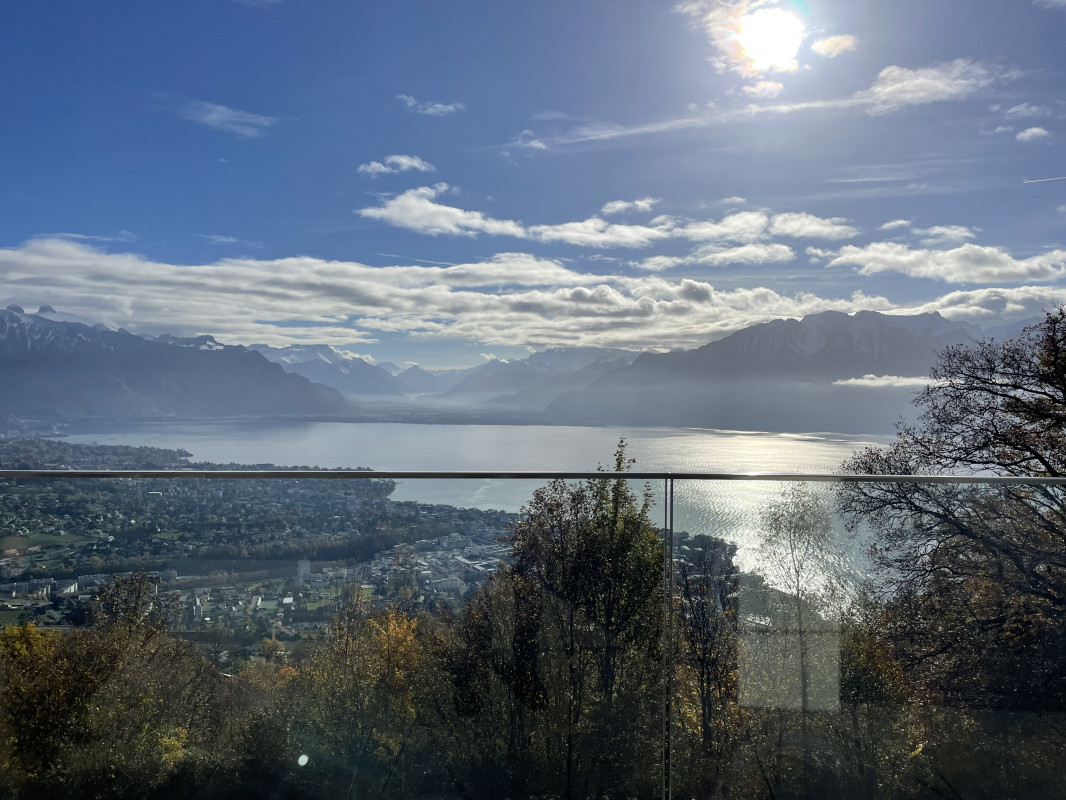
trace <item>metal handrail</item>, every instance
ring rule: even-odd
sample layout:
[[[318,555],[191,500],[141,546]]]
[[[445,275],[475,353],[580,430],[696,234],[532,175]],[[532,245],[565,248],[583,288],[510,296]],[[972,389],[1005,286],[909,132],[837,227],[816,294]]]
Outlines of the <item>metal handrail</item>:
[[[837,473],[831,474],[738,472],[590,471],[551,471],[547,470],[513,471],[384,470],[380,471],[315,469],[233,470],[168,469],[164,470],[32,469],[28,470],[0,470],[0,479],[116,479],[139,478],[184,479],[379,479],[406,480],[481,479],[551,480],[556,479],[597,479],[735,481],[956,484],[1066,486],[1066,477],[1028,477],[973,475],[889,475]]]

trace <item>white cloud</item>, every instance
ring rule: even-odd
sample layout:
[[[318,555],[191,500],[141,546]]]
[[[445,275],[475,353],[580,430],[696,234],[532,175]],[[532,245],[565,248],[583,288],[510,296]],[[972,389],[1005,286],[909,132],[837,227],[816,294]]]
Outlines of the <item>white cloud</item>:
[[[1010,125],[1000,125],[995,128],[993,132],[996,134],[1013,132],[1015,130],[1014,126]]]
[[[233,244],[240,242],[240,238],[236,237],[224,235],[210,234],[201,234],[197,233],[196,236],[216,245]]]
[[[1034,4],[1046,8],[1061,8],[1066,9],[1066,0],[1034,0]]]
[[[410,111],[423,115],[436,116],[446,116],[459,111],[465,110],[465,106],[459,102],[448,104],[431,101],[420,101],[412,96],[404,94],[400,94],[395,97],[402,102]]]
[[[657,272],[690,263],[688,259],[684,257],[663,256],[659,255],[646,258],[638,262],[633,262],[633,266],[640,269]]]
[[[1025,259],[1016,259],[1001,248],[968,243],[949,250],[912,249],[901,243],[879,242],[860,247],[848,245],[842,248],[828,266],[856,266],[860,274],[867,275],[885,272],[895,272],[915,277],[939,280],[951,283],[979,283],[1053,280],[1066,275],[1066,250],[1054,250]]]
[[[821,218],[808,213],[783,213],[774,215],[771,221],[769,231],[773,235],[800,238],[811,238],[836,239],[851,238],[859,234],[859,229],[847,224],[849,220],[842,218]]]
[[[383,162],[373,161],[362,164],[357,168],[357,173],[375,177],[380,174],[391,174],[413,170],[421,172],[428,172],[435,171],[435,166],[416,156],[398,154],[386,156]]]
[[[1060,213],[1066,213],[1066,205],[1062,205],[1057,207],[1057,211]]]
[[[549,147],[540,139],[536,135],[533,131],[526,129],[513,138],[511,143],[515,146],[533,150],[545,150]]]
[[[883,230],[886,231],[900,229],[910,227],[912,220],[900,219],[887,222],[880,226],[879,230]]]
[[[278,122],[278,118],[255,114],[199,100],[189,100],[179,110],[179,114],[186,119],[219,130],[225,131],[243,139],[257,138],[265,135],[268,129]]]
[[[951,225],[945,226],[935,226],[924,229],[918,228],[913,230],[915,234],[925,237],[921,242],[924,246],[931,247],[946,244],[959,243],[976,238],[975,230],[980,231],[979,227],[973,230],[965,226]]]
[[[882,70],[873,86],[855,95],[856,99],[868,105],[868,114],[877,115],[897,111],[908,106],[965,99],[994,84],[1003,77],[1001,71],[970,59],[958,59],[954,61],[920,69],[909,69],[898,66],[889,66]]]
[[[721,199],[718,203],[725,206],[737,206],[744,205],[748,202],[745,198],[737,196],[732,196]]]
[[[655,205],[660,202],[659,198],[654,198],[649,196],[632,201],[622,201],[620,200],[607,202],[601,209],[601,213],[605,215],[612,215],[632,211],[645,212],[650,212]]]
[[[933,382],[929,377],[916,376],[912,377],[887,375],[883,376],[877,376],[873,374],[867,374],[860,378],[852,378],[834,381],[835,385],[875,388],[922,388]]]
[[[764,237],[771,221],[766,211],[743,211],[730,214],[717,221],[710,220],[689,223],[679,230],[679,235],[692,241],[722,241],[745,242],[755,241]]]
[[[847,52],[856,50],[858,42],[854,36],[850,35],[836,35],[818,40],[811,45],[811,48],[814,52],[827,57],[834,58]]]
[[[1051,133],[1042,127],[1031,127],[1019,132],[1015,137],[1019,141],[1028,143],[1049,137]]]
[[[599,216],[593,216],[584,220],[527,226],[515,220],[499,220],[481,213],[443,204],[437,200],[451,188],[444,183],[409,190],[384,200],[380,206],[360,209],[355,212],[361,216],[429,235],[439,234],[473,236],[481,233],[596,248],[642,248],[658,241],[674,238],[696,242],[737,243],[752,243],[772,237],[839,239],[855,237],[860,232],[843,218],[823,218],[804,212],[791,212],[772,215],[765,210],[733,212],[718,220],[681,222],[668,216],[657,216],[644,225],[612,223]],[[653,198],[642,198],[634,201],[613,201],[605,205],[601,212],[608,214],[629,210],[649,211],[657,200]]]
[[[399,227],[430,235],[442,234],[472,236],[481,233],[496,235],[508,235],[525,239],[526,233],[521,223],[508,220],[496,220],[479,212],[465,210],[435,202],[435,198],[449,190],[448,183],[439,183],[434,186],[426,186],[408,190],[385,201],[382,206],[360,209],[356,213],[365,218],[378,219]]]
[[[865,309],[901,313],[941,312],[949,318],[979,323],[1027,318],[1066,301],[1066,288],[1042,286],[955,291],[922,303],[899,304],[860,292],[844,297],[822,297],[807,291],[790,296],[763,286],[723,290],[693,278],[669,280],[654,274],[627,276],[578,273],[557,262],[521,253],[503,253],[485,261],[451,267],[407,266],[371,267],[357,262],[298,257],[264,260],[243,258],[179,265],[156,262],[132,253],[110,253],[76,241],[34,240],[16,248],[0,249],[0,280],[11,301],[29,307],[46,302],[69,313],[139,333],[214,334],[223,341],[267,344],[326,343],[341,346],[357,343],[362,353],[383,333],[418,339],[447,339],[480,343],[487,352],[499,345],[535,346],[588,345],[667,349],[698,346],[740,328],[766,320],[834,310],[849,312]]]
[[[528,232],[531,237],[543,242],[560,242],[589,247],[643,247],[670,236],[669,228],[635,225],[613,224],[595,216],[586,220],[552,225],[538,225],[529,227]]]
[[[753,85],[743,86],[742,89],[747,95],[758,98],[771,99],[775,98],[784,91],[784,85],[779,82],[773,81],[762,80]]]
[[[1028,103],[1021,103],[1006,110],[1005,114],[1009,117],[1017,119],[1026,118],[1039,118],[1049,116],[1051,112],[1047,109],[1041,106]]]
[[[699,248],[695,251],[691,259],[692,263],[716,266],[735,264],[754,265],[772,263],[785,263],[795,259],[795,253],[788,246],[780,244],[746,244],[738,247],[728,248],[720,248],[710,245]]]

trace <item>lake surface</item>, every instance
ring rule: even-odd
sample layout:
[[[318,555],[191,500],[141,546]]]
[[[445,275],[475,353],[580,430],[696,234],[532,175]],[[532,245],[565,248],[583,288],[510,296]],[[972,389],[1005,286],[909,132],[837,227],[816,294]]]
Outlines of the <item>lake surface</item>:
[[[636,469],[646,471],[701,472],[835,473],[846,458],[863,449],[888,443],[891,437],[842,435],[833,433],[797,434],[669,428],[462,425],[430,425],[387,423],[151,423],[100,433],[70,436],[69,442],[138,445],[187,449],[196,461],[251,464],[266,463],[289,466],[348,467],[363,466],[381,470],[527,470],[568,471],[593,470],[599,465],[610,466],[619,437],[625,437]],[[739,544],[741,567],[754,566],[759,525],[765,507],[780,497],[785,485],[771,482],[688,481],[675,481],[675,529],[716,535]],[[491,480],[406,481],[397,486],[393,499],[517,511],[542,482]],[[662,485],[652,485],[659,516]]]

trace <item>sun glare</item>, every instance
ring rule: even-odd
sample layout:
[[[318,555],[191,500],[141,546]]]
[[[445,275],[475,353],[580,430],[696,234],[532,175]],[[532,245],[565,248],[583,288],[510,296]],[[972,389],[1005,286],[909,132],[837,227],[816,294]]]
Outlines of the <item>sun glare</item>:
[[[741,18],[738,22],[735,39],[754,71],[792,71],[798,68],[797,55],[805,35],[805,24],[799,17],[783,9],[769,8],[756,11]]]

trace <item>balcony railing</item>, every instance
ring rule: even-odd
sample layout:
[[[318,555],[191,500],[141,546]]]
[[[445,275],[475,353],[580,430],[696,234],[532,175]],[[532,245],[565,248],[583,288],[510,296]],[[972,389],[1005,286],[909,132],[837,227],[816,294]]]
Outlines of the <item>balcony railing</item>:
[[[1066,479],[985,476],[823,475],[658,472],[247,470],[2,470],[0,474],[0,620],[0,793],[7,796],[402,797],[1057,797],[1066,747]]]

